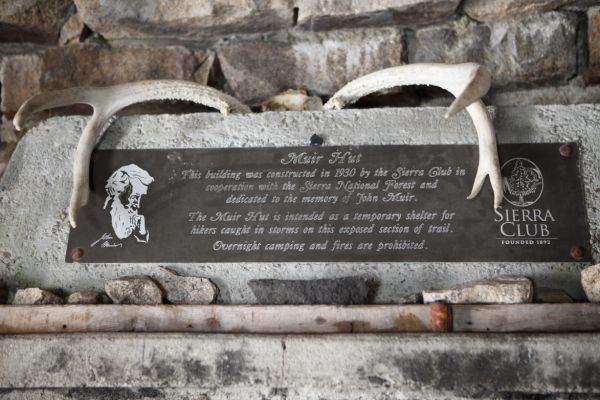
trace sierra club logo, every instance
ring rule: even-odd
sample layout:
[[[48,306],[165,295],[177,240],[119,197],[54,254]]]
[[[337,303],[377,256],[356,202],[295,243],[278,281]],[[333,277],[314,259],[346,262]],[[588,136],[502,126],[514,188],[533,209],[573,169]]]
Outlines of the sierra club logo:
[[[511,204],[518,207],[526,207],[534,204],[541,196],[544,185],[542,172],[536,164],[529,160],[524,158],[513,158],[505,163],[501,170],[504,177],[504,199]]]
[[[544,181],[541,169],[531,160],[524,158],[512,158],[502,165],[501,169],[503,177],[504,189],[503,193],[505,201],[514,207],[501,207],[495,211],[495,222],[499,223],[500,236],[498,238],[503,245],[549,245],[554,238],[550,238],[550,223],[555,221],[550,209],[531,208],[540,199],[544,189]]]

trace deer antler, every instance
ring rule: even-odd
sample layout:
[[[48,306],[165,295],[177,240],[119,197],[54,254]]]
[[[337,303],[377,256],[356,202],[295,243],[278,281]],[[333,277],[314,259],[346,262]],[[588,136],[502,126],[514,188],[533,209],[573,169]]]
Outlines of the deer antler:
[[[120,110],[130,105],[137,103],[156,100],[181,100],[193,102],[215,108],[224,114],[250,112],[249,108],[234,98],[210,87],[191,82],[170,80],[158,80],[154,81],[143,81],[106,87],[91,87],[87,88],[77,87],[40,94],[28,99],[20,108],[14,118],[13,122],[17,130],[21,130],[25,120],[33,113],[47,109],[81,103],[93,106],[93,114],[83,131],[77,146],[74,163],[73,184],[69,208],[69,219],[72,227],[76,227],[77,215],[79,209],[87,203],[89,195],[89,169],[91,154],[94,148],[100,140],[113,115]]]
[[[377,91],[403,85],[432,85],[440,87],[450,92],[456,97],[446,113],[447,118],[465,108],[471,117],[478,135],[479,145],[479,163],[473,187],[468,199],[474,198],[480,191],[488,174],[494,194],[494,208],[498,208],[502,202],[503,194],[503,185],[500,170],[495,133],[491,119],[484,104],[479,99],[489,91],[491,80],[490,75],[486,68],[476,63],[467,63],[463,64],[412,64],[384,69],[361,77],[349,83],[341,89],[324,105],[323,109],[340,109],[364,96]]]

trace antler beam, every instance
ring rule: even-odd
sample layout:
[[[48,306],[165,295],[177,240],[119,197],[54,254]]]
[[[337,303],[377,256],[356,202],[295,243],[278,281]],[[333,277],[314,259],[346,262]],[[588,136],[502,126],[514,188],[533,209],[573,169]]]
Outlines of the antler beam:
[[[324,109],[340,109],[373,92],[394,87],[408,85],[431,85],[440,87],[450,92],[456,97],[446,113],[446,117],[450,117],[465,108],[471,117],[478,135],[479,147],[479,163],[473,187],[468,199],[472,199],[478,195],[485,181],[485,177],[489,175],[494,195],[494,208],[498,208],[502,202],[503,194],[503,185],[500,170],[495,133],[489,113],[480,98],[488,92],[492,80],[486,68],[476,63],[465,63],[463,64],[410,64],[385,69],[361,77],[349,83],[341,89],[324,105]]]
[[[87,88],[77,87],[40,94],[28,99],[20,108],[14,118],[13,122],[17,130],[21,130],[26,119],[33,113],[47,109],[66,106],[74,104],[87,104],[93,107],[93,114],[83,131],[77,146],[74,163],[73,184],[69,208],[69,219],[72,227],[76,227],[78,210],[87,203],[89,195],[89,170],[91,154],[94,148],[102,137],[113,115],[120,110],[130,105],[142,102],[158,100],[178,100],[189,101],[214,108],[226,115],[230,113],[245,113],[250,112],[249,108],[234,98],[210,87],[186,81],[164,80],[143,81],[106,87],[93,87]]]

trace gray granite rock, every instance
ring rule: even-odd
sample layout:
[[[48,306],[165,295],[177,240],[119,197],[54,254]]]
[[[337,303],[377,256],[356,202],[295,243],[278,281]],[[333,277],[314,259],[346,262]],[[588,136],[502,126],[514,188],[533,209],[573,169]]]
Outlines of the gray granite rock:
[[[465,13],[470,17],[479,21],[489,21],[521,16],[528,14],[539,13],[556,9],[560,7],[575,2],[572,0],[465,0],[463,7]]]
[[[54,43],[64,22],[74,10],[72,0],[46,0],[42,1],[34,0],[0,0],[0,42],[12,42],[31,41],[47,43]]]
[[[572,303],[573,299],[564,291],[559,289],[547,288],[536,288],[534,295],[534,303]]]
[[[423,297],[421,293],[410,293],[412,294],[404,295],[401,296],[393,302],[396,304],[422,304],[423,302]]]
[[[576,74],[577,56],[576,34],[578,21],[574,14],[559,12],[549,12],[537,15],[486,24],[479,24],[465,18],[443,25],[424,28],[417,30],[414,39],[409,42],[409,59],[410,63],[421,62],[445,62],[449,63],[478,62],[489,68],[493,78],[492,86],[496,87],[517,84],[529,85],[535,82],[551,82],[555,85],[568,80]]]
[[[137,304],[141,305],[146,304],[150,305],[155,304],[161,304],[163,295],[161,290],[157,284],[148,276],[127,276],[108,281],[105,285],[105,292],[115,304]]]
[[[405,48],[401,29],[391,28],[376,29],[374,28],[310,33],[296,32],[281,40],[272,40],[232,41],[218,50],[217,55],[222,71],[232,94],[243,102],[257,105],[274,94],[292,88],[304,88],[313,95],[322,96],[330,96],[351,80],[374,71],[404,63]]]
[[[585,78],[587,83],[600,83],[600,7],[596,7],[588,10],[588,24],[587,28],[588,32],[588,47],[587,64],[585,72]]]
[[[451,16],[461,1],[455,0],[380,0],[358,1],[336,0],[306,0],[299,3],[298,18],[298,26],[315,30],[328,29],[366,27],[377,27],[395,25],[413,26],[432,23]]]
[[[161,267],[157,273],[151,275],[159,284],[163,289],[166,299],[173,304],[209,304],[214,302],[219,292],[218,287],[211,281],[207,278],[192,276],[182,276],[172,269]]]
[[[161,0],[139,0],[117,1],[91,0],[75,0],[77,9],[86,25],[108,39],[153,39],[196,40],[221,34],[227,34],[266,31],[293,26],[294,17],[293,0],[272,0],[250,1],[228,0],[185,0],[172,3]]]
[[[590,302],[600,302],[600,264],[596,264],[586,268],[581,271],[581,283],[583,287],[585,293],[587,297]]]
[[[146,79],[174,79],[195,81],[202,84],[207,84],[208,72],[212,65],[212,58],[209,53],[199,50],[192,51],[178,46],[157,47],[103,46],[84,44],[78,44],[73,46],[55,47],[35,50],[25,54],[9,54],[3,57],[0,66],[0,83],[2,87],[2,99],[1,110],[5,113],[15,113],[21,104],[31,96],[48,91],[69,88],[75,86],[104,86]],[[114,68],[118,62],[119,68]]]
[[[51,292],[43,289],[35,288],[29,288],[25,289],[18,289],[13,300],[13,305],[33,305],[56,304],[63,304],[64,300],[60,297]]]
[[[371,304],[377,286],[370,278],[362,276],[352,276],[332,279],[294,280],[262,279],[252,280],[248,282],[259,304],[272,304],[276,305],[287,304]]]
[[[520,276],[502,276],[491,279],[471,282],[445,289],[423,291],[423,299],[424,303],[431,303],[439,301],[447,303],[484,304],[506,304],[529,303],[533,300],[533,284],[529,278]]]
[[[75,292],[71,294],[67,297],[66,304],[104,304],[110,302],[110,300],[104,293],[97,291],[82,291],[80,292]]]
[[[491,21],[512,18],[519,18],[526,15],[541,13],[562,8],[579,11],[598,4],[598,0],[466,0],[463,4],[463,10],[469,17],[479,21]]]
[[[80,43],[83,34],[85,30],[85,25],[81,19],[80,14],[74,14],[68,19],[62,27],[60,32],[59,41],[58,40],[60,46],[70,45]]]

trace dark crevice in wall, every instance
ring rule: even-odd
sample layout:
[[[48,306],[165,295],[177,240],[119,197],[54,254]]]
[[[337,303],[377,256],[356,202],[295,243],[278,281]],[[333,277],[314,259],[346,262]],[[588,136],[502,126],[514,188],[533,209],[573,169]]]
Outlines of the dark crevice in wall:
[[[207,85],[219,90],[224,91],[227,85],[227,81],[223,73],[218,55],[216,55],[211,69],[209,75]]]
[[[576,46],[577,50],[576,59],[576,73],[568,79],[576,78],[577,76],[584,75],[586,67],[588,64],[588,57],[589,57],[587,44],[588,38],[588,17],[587,13],[583,12],[578,12],[577,15],[578,20],[576,36]]]

